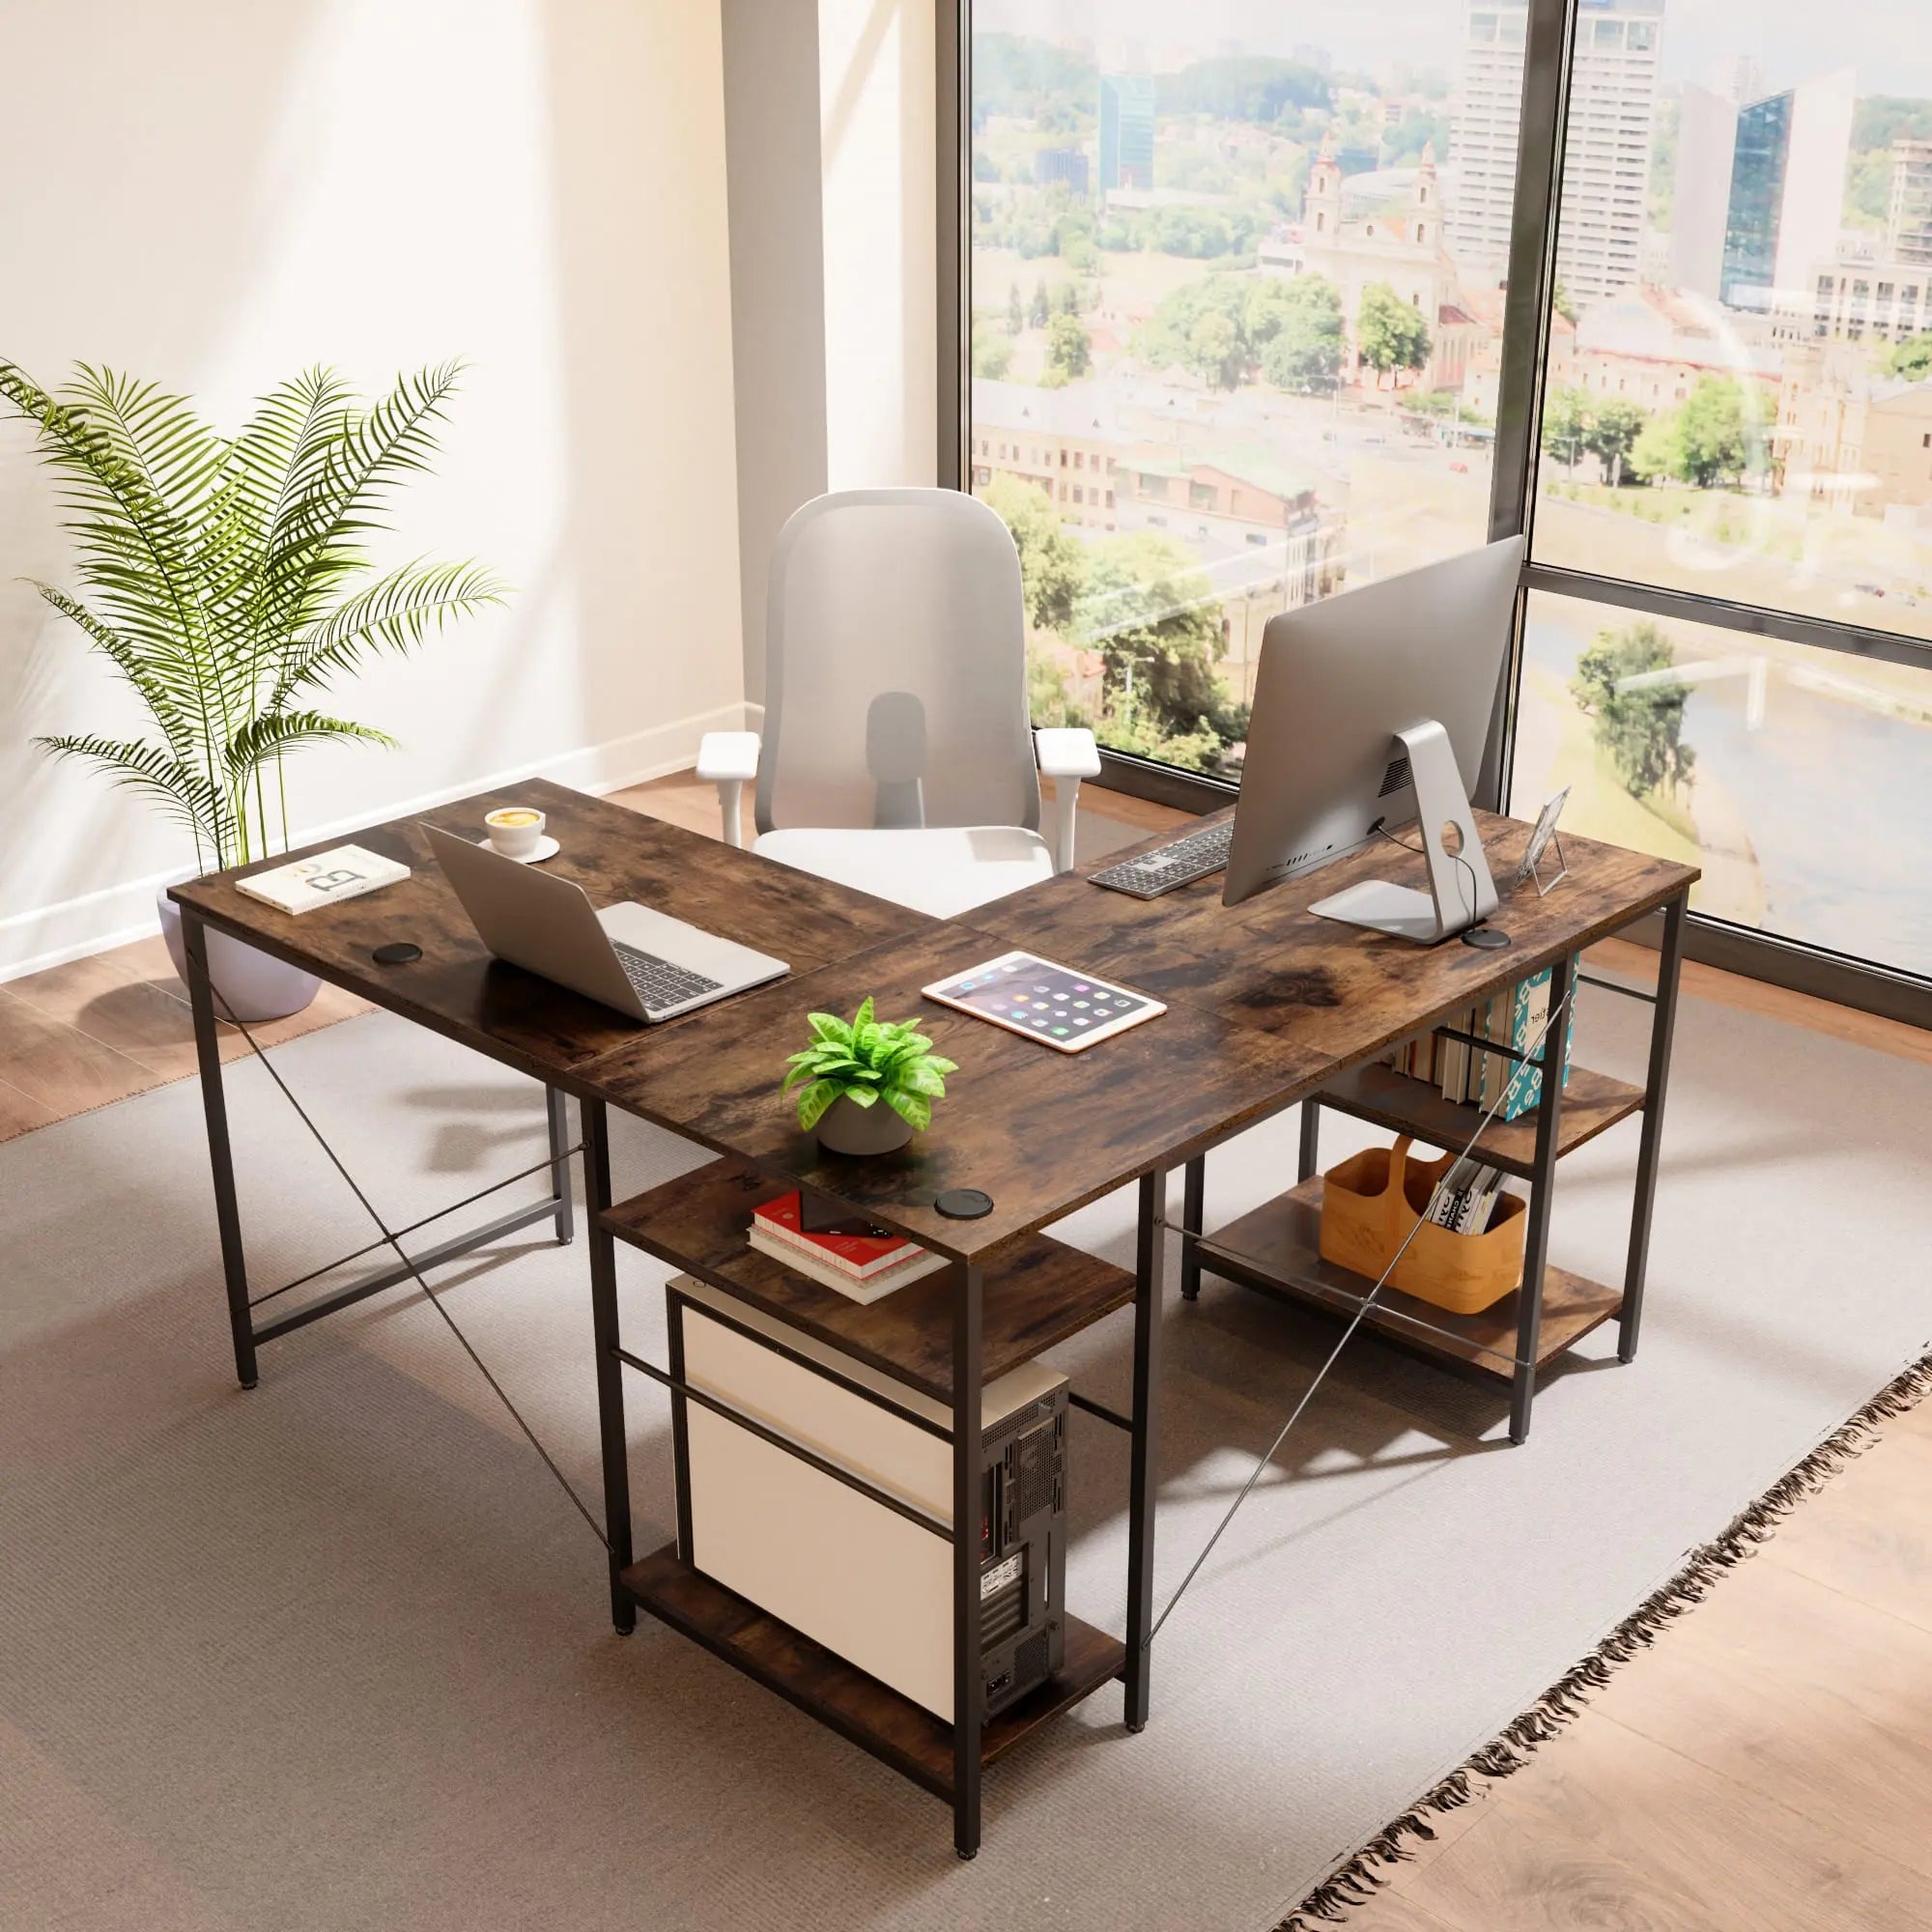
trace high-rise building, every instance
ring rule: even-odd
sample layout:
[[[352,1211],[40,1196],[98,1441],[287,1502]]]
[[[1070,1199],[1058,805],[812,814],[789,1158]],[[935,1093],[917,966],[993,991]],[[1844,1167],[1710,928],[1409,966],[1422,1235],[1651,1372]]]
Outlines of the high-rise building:
[[[1102,193],[1122,188],[1151,188],[1152,175],[1155,85],[1151,73],[1102,73],[1099,84],[1098,135],[1099,184]]]
[[[1894,144],[1887,251],[1892,259],[1917,265],[1932,265],[1932,140],[1901,139]]]
[[[1558,272],[1572,300],[1587,303],[1637,282],[1657,99],[1664,0],[1579,0],[1558,242]],[[1452,121],[1451,157],[1459,184],[1452,218],[1452,247],[1470,280],[1500,279],[1507,268],[1513,213],[1527,23],[1527,0],[1471,0],[1466,19],[1462,83]]]
[[[1716,302],[1720,289],[1733,163],[1738,134],[1739,103],[1727,95],[1695,84],[1686,85],[1680,104],[1667,277],[1670,287]]]
[[[1810,291],[1819,271],[1835,261],[1854,115],[1856,74],[1850,68],[1750,103],[1738,111],[1718,296],[1727,306],[1765,314],[1776,306],[1777,291]]]

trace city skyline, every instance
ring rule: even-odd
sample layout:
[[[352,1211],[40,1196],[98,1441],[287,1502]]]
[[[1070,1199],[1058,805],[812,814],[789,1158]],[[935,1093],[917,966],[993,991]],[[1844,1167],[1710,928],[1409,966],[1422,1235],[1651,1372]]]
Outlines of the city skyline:
[[[1662,82],[1673,89],[1692,80],[1706,85],[1746,55],[1763,64],[1762,92],[1781,92],[1817,73],[1851,65],[1857,70],[1860,95],[1932,95],[1932,40],[1918,9],[1892,1],[1822,11],[1813,0],[1665,0]],[[1158,43],[1188,43],[1206,57],[1224,43],[1240,43],[1247,52],[1292,57],[1297,47],[1321,46],[1341,68],[1384,71],[1397,47],[1406,63],[1454,75],[1463,37],[1468,0],[1378,0],[1352,13],[1312,6],[1281,6],[1277,0],[1192,0],[1179,11],[1174,0],[1107,0],[1105,33]],[[1094,14],[1089,0],[971,0],[975,30],[1008,32],[1049,40],[1092,38]]]

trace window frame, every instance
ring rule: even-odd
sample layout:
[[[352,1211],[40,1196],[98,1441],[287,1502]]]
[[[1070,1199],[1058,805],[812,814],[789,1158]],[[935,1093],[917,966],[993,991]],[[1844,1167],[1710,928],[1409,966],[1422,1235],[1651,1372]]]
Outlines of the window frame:
[[[1523,534],[1530,544],[1477,791],[1478,804],[1508,811],[1526,602],[1533,590],[1869,659],[1932,669],[1932,641],[1863,626],[1826,622],[1771,607],[1623,580],[1534,559],[1537,469],[1553,297],[1562,168],[1582,0],[1527,0],[1527,39],[1493,454],[1489,541]],[[971,0],[936,0],[936,124],[938,484],[950,488],[971,488]],[[1696,912],[1687,921],[1686,952],[1693,960],[1923,1027],[1932,980]],[[1221,810],[1236,796],[1236,784],[1101,747],[1102,785],[1197,813]],[[1662,922],[1653,920],[1629,935],[1658,945]]]

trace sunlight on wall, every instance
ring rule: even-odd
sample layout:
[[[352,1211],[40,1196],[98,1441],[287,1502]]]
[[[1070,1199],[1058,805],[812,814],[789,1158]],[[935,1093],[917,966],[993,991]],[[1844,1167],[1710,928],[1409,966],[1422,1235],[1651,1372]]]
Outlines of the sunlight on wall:
[[[297,823],[322,833],[538,768],[585,786],[620,782],[687,761],[701,728],[742,720],[721,62],[717,7],[689,0],[286,0],[267,9],[183,0],[166,8],[114,7],[107,34],[98,5],[34,9],[13,26],[0,83],[0,179],[33,185],[0,206],[0,350],[50,384],[86,358],[186,389],[223,428],[238,427],[255,394],[311,362],[329,361],[371,391],[404,369],[462,355],[473,365],[450,410],[439,469],[401,496],[383,556],[477,555],[518,589],[513,603],[342,689],[338,708],[395,733],[405,751],[323,750],[289,766]],[[0,875],[0,976],[151,924],[153,884],[192,853],[141,804],[31,750],[32,733],[135,727],[138,710],[28,590],[0,585],[0,783],[19,828]],[[49,486],[21,425],[0,422],[0,545],[8,569],[63,581],[69,570]]]

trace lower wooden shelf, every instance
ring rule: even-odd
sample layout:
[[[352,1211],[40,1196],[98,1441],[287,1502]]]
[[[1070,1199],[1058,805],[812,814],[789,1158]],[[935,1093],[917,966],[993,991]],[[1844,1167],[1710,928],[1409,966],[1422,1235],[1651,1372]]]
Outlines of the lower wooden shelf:
[[[948,1803],[953,1794],[952,1726],[681,1560],[673,1543],[627,1568],[622,1579],[641,1607]],[[987,1721],[981,1739],[981,1763],[1000,1757],[1040,1724],[1057,1716],[1122,1673],[1126,1654],[1122,1642],[1071,1616],[1065,1619],[1065,1666],[1056,1676]]]
[[[1370,1279],[1322,1260],[1319,1251],[1321,1180],[1316,1176],[1197,1243],[1204,1270],[1291,1296],[1334,1313],[1350,1316],[1375,1284]],[[1364,1321],[1407,1348],[1509,1381],[1514,1374],[1520,1290],[1477,1315],[1457,1315],[1393,1290],[1385,1290]],[[1538,1363],[1542,1367],[1620,1311],[1623,1293],[1549,1264],[1545,1266]]]

